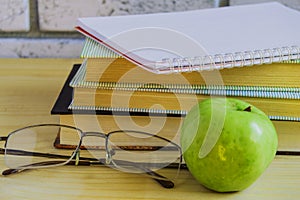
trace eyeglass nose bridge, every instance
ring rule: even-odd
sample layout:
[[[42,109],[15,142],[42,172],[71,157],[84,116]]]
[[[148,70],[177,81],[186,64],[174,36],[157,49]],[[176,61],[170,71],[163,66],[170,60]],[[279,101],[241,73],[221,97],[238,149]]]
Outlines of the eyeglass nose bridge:
[[[108,165],[112,163],[112,155],[116,154],[114,153],[116,152],[112,149],[107,149],[106,152],[106,158],[105,162],[106,160],[106,165]]]
[[[81,140],[85,137],[91,136],[96,137],[100,137],[104,139],[105,141],[105,162],[107,165],[111,164],[112,160],[112,156],[116,153],[115,152],[114,150],[109,148],[108,141],[108,136],[105,134],[100,132],[96,132],[91,131],[87,132],[84,132],[83,131]],[[103,158],[99,158],[97,159],[101,159]]]

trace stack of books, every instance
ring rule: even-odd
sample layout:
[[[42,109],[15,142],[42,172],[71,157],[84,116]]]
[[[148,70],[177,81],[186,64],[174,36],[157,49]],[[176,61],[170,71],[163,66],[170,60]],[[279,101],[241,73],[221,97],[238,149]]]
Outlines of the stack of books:
[[[187,113],[197,102],[207,98],[212,98],[222,96],[238,98],[254,105],[262,110],[274,121],[300,121],[300,61],[300,42],[298,21],[300,20],[300,13],[277,3],[264,3],[258,4],[191,11],[129,16],[79,18],[76,29],[86,36],[86,41],[81,55],[84,59],[83,63],[74,66],[52,110],[52,114],[59,114],[61,123],[74,125],[85,130],[91,130],[105,132],[120,129],[134,129],[161,135],[170,139],[178,138],[182,121]]]

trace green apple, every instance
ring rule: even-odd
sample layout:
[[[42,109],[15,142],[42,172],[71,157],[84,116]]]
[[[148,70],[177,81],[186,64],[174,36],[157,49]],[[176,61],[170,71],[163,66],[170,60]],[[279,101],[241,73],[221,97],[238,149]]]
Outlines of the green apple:
[[[184,159],[191,173],[201,184],[210,189],[219,192],[229,192],[240,191],[250,186],[266,169],[275,157],[278,144],[277,133],[272,123],[264,112],[247,102],[231,98],[211,98],[201,101],[191,109],[187,115],[182,125],[180,141]]]

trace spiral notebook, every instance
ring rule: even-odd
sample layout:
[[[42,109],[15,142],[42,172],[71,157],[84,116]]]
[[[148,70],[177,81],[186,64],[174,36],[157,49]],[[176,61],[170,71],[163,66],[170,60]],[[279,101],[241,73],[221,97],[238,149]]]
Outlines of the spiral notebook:
[[[300,58],[300,28],[299,24],[300,18],[300,12],[287,7],[277,2],[265,3],[196,10],[179,12],[161,13],[137,15],[120,16],[79,18],[77,21],[76,29],[83,34],[104,45],[130,61],[154,73],[166,73],[207,70],[246,66],[267,63],[278,62]]]

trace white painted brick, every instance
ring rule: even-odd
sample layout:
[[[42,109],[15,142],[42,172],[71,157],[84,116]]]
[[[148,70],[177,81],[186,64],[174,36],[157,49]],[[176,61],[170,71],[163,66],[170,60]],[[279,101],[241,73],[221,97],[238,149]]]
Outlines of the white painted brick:
[[[236,5],[249,4],[256,3],[271,2],[275,0],[230,0],[230,5]],[[279,2],[287,6],[295,9],[300,10],[300,1],[298,0],[277,0],[277,2]]]
[[[5,32],[14,31],[29,31],[30,29],[30,25],[29,4],[29,0],[1,0],[0,13],[0,31],[7,31]]]
[[[42,31],[73,31],[77,17],[102,16],[119,15],[134,14],[147,13],[162,12],[175,11],[196,9],[212,7],[214,6],[214,0],[179,0],[181,1],[167,0],[162,1],[154,0],[38,0],[39,25]]]
[[[13,38],[0,38],[0,57],[9,58],[79,58],[84,43],[84,39],[31,39],[19,38],[21,39]]]
[[[98,0],[38,0],[38,4],[39,24],[41,30],[46,31],[73,31],[76,19],[79,17],[96,15],[99,11]]]

